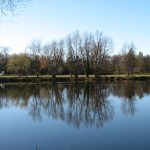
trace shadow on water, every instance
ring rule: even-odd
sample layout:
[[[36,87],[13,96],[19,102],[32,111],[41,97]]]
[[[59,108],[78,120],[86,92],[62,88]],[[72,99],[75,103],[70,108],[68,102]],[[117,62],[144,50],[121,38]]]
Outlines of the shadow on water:
[[[13,106],[21,108],[26,108],[29,112],[29,116],[35,121],[42,121],[43,115],[49,118],[58,119],[66,122],[67,124],[72,125],[78,128],[82,125],[86,127],[96,126],[97,127],[103,127],[104,123],[108,122],[112,120],[114,116],[114,109],[109,98],[110,95],[116,96],[120,98],[122,103],[122,110],[124,114],[129,115],[134,115],[136,111],[136,103],[137,99],[141,99],[145,95],[150,93],[150,86],[149,82],[130,82],[124,81],[126,82],[119,82],[92,84],[87,83],[85,84],[28,84],[0,85],[0,109],[4,108],[8,108]]]

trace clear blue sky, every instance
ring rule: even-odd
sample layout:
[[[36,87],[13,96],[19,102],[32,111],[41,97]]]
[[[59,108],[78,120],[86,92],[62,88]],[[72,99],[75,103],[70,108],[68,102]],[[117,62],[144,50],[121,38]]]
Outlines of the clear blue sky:
[[[87,31],[94,32],[97,30],[103,31],[104,34],[109,36],[113,38],[115,45],[113,53],[119,53],[124,42],[129,42],[133,41],[137,48],[137,52],[141,51],[145,54],[150,54],[150,1],[148,0],[31,0],[31,2],[21,9],[22,9],[19,15],[11,17],[7,17],[3,19],[0,25],[0,45],[10,46],[14,50],[11,52],[23,52],[27,44],[34,38],[40,38],[44,42],[54,39],[58,39],[63,37],[72,32],[78,30],[81,32]]]

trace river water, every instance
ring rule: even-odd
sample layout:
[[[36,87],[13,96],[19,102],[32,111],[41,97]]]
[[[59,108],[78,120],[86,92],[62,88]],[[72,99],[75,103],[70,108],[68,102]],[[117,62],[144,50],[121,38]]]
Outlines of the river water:
[[[0,84],[0,150],[134,150],[132,149],[141,150],[150,150],[150,82],[138,82],[140,81],[132,82],[124,81],[122,82],[103,82],[96,84],[92,84],[88,83],[84,84],[64,84],[60,83],[54,84],[49,83],[29,84],[16,83],[10,84]]]

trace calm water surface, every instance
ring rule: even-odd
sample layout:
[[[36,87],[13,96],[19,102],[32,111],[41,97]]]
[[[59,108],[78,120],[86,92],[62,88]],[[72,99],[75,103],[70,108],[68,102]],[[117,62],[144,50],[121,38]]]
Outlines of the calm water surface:
[[[126,82],[110,83],[88,84],[82,84],[78,85],[72,84],[7,84],[1,84],[0,87],[0,150],[76,150],[134,150],[132,149],[141,150],[150,150],[150,82]]]

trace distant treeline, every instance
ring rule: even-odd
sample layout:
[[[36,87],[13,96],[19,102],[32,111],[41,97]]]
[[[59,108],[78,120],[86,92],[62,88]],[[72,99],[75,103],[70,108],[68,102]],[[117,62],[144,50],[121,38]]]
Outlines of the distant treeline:
[[[69,74],[73,75],[77,79],[80,74],[88,76],[91,74],[95,75],[96,78],[98,75],[111,74],[121,74],[144,73],[150,73],[150,55],[144,55],[140,51],[137,55],[135,52],[135,47],[133,43],[129,44],[124,44],[121,50],[121,54],[116,55],[112,56],[111,53],[113,50],[113,40],[109,37],[103,35],[103,33],[98,31],[94,34],[88,32],[81,34],[77,31],[58,41],[54,40],[48,43],[44,44],[39,40],[33,40],[27,48],[25,53],[19,54],[13,54],[9,55],[9,47],[0,47],[0,71],[6,74],[16,74],[21,75],[36,74],[37,76],[41,74],[51,74],[55,79],[57,74]]]

